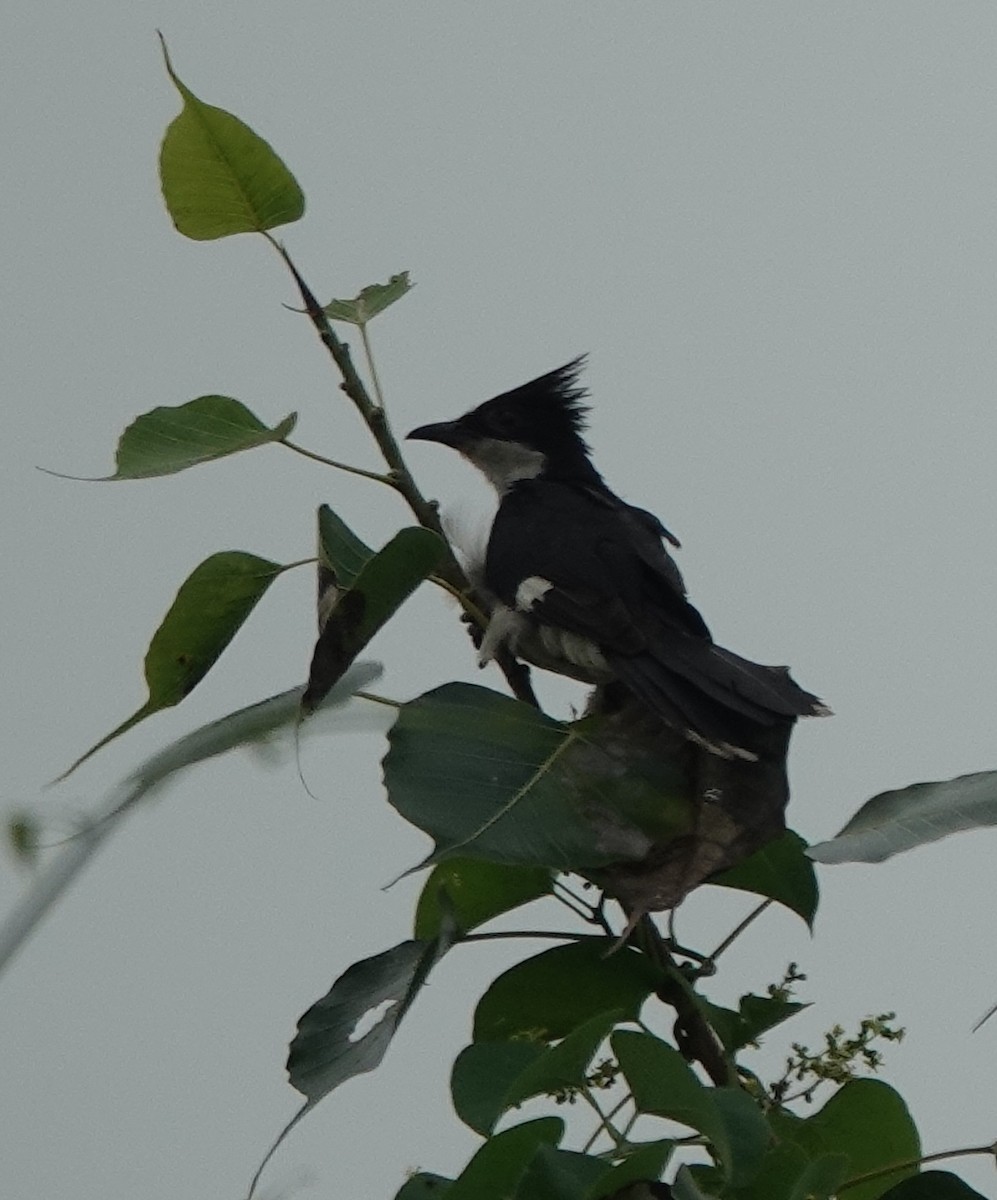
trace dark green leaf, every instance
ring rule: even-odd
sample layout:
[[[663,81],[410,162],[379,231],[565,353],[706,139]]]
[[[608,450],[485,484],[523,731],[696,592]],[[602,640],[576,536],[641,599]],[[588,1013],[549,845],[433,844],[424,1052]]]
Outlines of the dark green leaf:
[[[787,831],[780,838],[770,843],[738,865],[710,879],[711,884],[745,891],[772,899],[801,916],[811,928],[818,903],[818,891],[814,869],[806,853],[807,843],[793,831]]]
[[[837,1091],[818,1113],[806,1120],[787,1123],[780,1131],[814,1157],[821,1154],[846,1154],[849,1161],[848,1179],[897,1163],[909,1162],[920,1156],[920,1140],[906,1105],[895,1090],[880,1081],[863,1079],[849,1082]],[[886,1190],[905,1176],[915,1174],[917,1168],[908,1168],[891,1177],[848,1188],[848,1200],[876,1200]]]
[[[445,543],[437,534],[419,527],[410,527],[402,530],[381,550],[364,564],[351,586],[341,591],[321,629],[314,651],[306,691],[301,701],[305,713],[313,711],[357,655],[400,606],[433,571],[445,553]]]
[[[434,838],[437,847],[427,862],[436,862],[460,854],[504,863],[566,869],[642,857],[657,839],[684,828],[689,816],[689,797],[674,794],[674,775],[661,763],[662,775],[626,773],[591,741],[592,723],[563,724],[518,701],[470,684],[447,684],[405,705],[389,736],[390,747],[383,766],[390,801],[402,815]]]
[[[181,586],[173,603],[153,637],[144,660],[144,671],[149,693],[147,701],[138,711],[104,737],[71,765],[59,779],[64,778],[101,748],[154,713],[177,704],[191,692],[210,670],[274,580],[286,567],[245,552],[229,551],[213,555],[198,565]]]
[[[605,1164],[598,1158],[582,1153],[559,1150],[550,1146],[541,1146],[530,1164],[514,1195],[515,1200],[586,1200],[590,1188],[605,1174]]]
[[[563,1133],[563,1121],[548,1117],[515,1126],[488,1139],[478,1151],[447,1193],[447,1200],[505,1200],[516,1194],[515,1190],[541,1145],[557,1145]]]
[[[193,94],[174,72],[164,42],[163,47],[166,69],[184,101],[182,112],[168,126],[160,152],[160,178],[165,203],[178,232],[194,240],[208,240],[243,232],[261,232],[299,219],[304,211],[304,197],[296,180],[269,144],[229,111],[206,104]]]
[[[721,1116],[726,1132],[728,1179],[731,1187],[742,1187],[750,1183],[757,1174],[764,1156],[772,1141],[772,1133],[758,1104],[744,1091],[737,1087],[712,1088],[711,1098]]]
[[[319,553],[320,561],[331,570],[339,587],[350,588],[367,562],[374,557],[375,552],[362,542],[328,505],[321,505],[318,511]]]
[[[881,862],[900,852],[937,840],[955,832],[997,824],[997,770],[966,775],[946,781],[920,783],[876,795],[865,803],[834,838],[810,847],[809,857],[824,864],[847,862]]]
[[[348,300],[332,300],[322,309],[330,319],[362,326],[399,299],[409,291],[413,285],[409,282],[409,272],[405,271],[391,277],[386,284],[375,284],[365,287],[355,298]]]
[[[732,1053],[745,1046],[758,1041],[761,1034],[785,1021],[809,1005],[773,997],[746,994],[741,997],[737,1011],[718,1006],[699,998],[703,1011],[728,1052]]]
[[[942,1171],[928,1171],[905,1180],[882,1195],[882,1200],[987,1200],[982,1195],[970,1187],[954,1174]]]
[[[137,418],[122,434],[116,452],[116,471],[108,480],[131,480],[169,475],[212,460],[286,438],[295,426],[296,414],[291,414],[273,428],[267,427],[239,401],[225,396],[205,395],[177,407],[158,407]]]
[[[395,1200],[438,1200],[446,1194],[453,1181],[444,1177],[421,1172],[410,1178],[396,1194]]]
[[[682,1166],[677,1173],[672,1189],[673,1200],[711,1200],[711,1193],[707,1193],[701,1190],[694,1176],[687,1166]]]
[[[297,1033],[290,1046],[287,1067],[290,1083],[306,1097],[311,1107],[345,1080],[378,1067],[398,1025],[433,966],[451,946],[456,930],[452,927],[431,941],[415,940],[404,942],[388,951],[352,965],[337,979],[328,993],[308,1009],[298,1022]]]
[[[764,1155],[757,1174],[746,1187],[735,1189],[731,1200],[788,1200],[795,1195],[796,1183],[804,1177],[811,1165],[808,1155],[798,1146],[791,1142],[781,1141]]]
[[[430,874],[421,892],[416,911],[414,932],[416,937],[430,937],[436,934],[441,914],[439,895],[444,888],[461,932],[468,932],[497,916],[551,893],[552,873],[544,868],[515,867],[466,858],[453,858],[437,865]]]
[[[819,1156],[806,1165],[802,1173],[796,1180],[787,1200],[830,1200],[837,1195],[839,1188],[849,1175],[848,1156],[840,1154],[831,1153]]]
[[[545,1053],[543,1044],[521,1041],[492,1041],[475,1043],[464,1048],[456,1058],[451,1075],[451,1092],[454,1110],[462,1121],[481,1135],[487,1137],[499,1115],[506,1109],[506,1096],[511,1092],[513,1084],[531,1064]]]
[[[607,1169],[601,1179],[594,1185],[586,1196],[586,1200],[604,1200],[608,1197],[614,1197],[630,1184],[645,1182],[652,1183],[659,1180],[674,1150],[675,1142],[669,1139],[642,1144],[631,1150],[624,1161]]]
[[[618,1009],[623,1020],[636,1018],[646,997],[655,989],[656,975],[645,957],[625,947],[606,957],[613,944],[610,938],[594,937],[552,949],[513,966],[494,981],[475,1009],[474,1041],[494,1041],[524,1038],[539,1042],[558,1041],[597,1015]]]

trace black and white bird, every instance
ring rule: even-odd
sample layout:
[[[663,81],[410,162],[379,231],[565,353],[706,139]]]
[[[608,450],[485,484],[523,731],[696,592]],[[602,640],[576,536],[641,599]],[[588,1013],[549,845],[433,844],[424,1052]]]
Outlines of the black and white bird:
[[[502,644],[524,660],[597,685],[618,682],[675,731],[722,757],[752,760],[759,729],[830,712],[818,698],[796,685],[787,668],[757,665],[715,644],[700,613],[688,600],[682,576],[664,544],[680,545],[654,514],[628,504],[610,490],[594,466],[582,435],[587,410],[578,380],[584,357],[483,403],[457,419],[418,427],[407,437],[452,446],[483,473],[499,493],[499,505],[489,535],[482,579],[494,607],[479,651],[484,665]]]

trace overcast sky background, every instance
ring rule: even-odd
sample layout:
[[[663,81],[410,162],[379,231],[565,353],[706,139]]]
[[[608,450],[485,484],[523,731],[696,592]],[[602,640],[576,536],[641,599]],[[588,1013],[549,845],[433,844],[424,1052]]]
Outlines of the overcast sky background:
[[[682,538],[681,569],[720,642],[764,662],[786,662],[838,715],[801,726],[793,742],[791,824],[811,841],[832,835],[859,804],[881,789],[997,766],[994,716],[997,309],[997,10],[991,2],[506,4],[99,0],[79,7],[39,0],[7,12],[0,44],[3,346],[6,404],[2,454],[6,809],[37,805],[56,837],[144,757],[193,727],[303,679],[314,633],[312,574],[281,577],[215,670],[189,700],[113,745],[56,791],[41,786],[142,702],[141,656],[183,577],[210,552],[238,548],[287,562],[312,553],[316,505],[329,501],[370,544],[383,543],[407,516],[391,494],[271,447],[159,481],[96,485],[53,480],[35,466],[92,476],[109,473],[117,436],[137,414],[215,391],[237,397],[270,423],[297,409],[298,440],[320,452],[376,468],[377,460],[306,323],[280,306],[296,297],[279,263],[260,238],[193,244],[174,232],[159,198],[155,156],[179,100],[163,71],[154,29],[164,30],[179,74],[201,98],[235,112],[275,145],[307,193],[307,216],[282,234],[317,294],[327,300],[409,268],[418,288],[372,328],[381,376],[398,430],[444,418],[588,350],[596,460],[613,487],[657,513]],[[1,980],[0,1192],[13,1200],[164,1200],[239,1197],[269,1141],[298,1105],[282,1067],[295,1020],[349,964],[405,939],[420,879],[380,888],[426,853],[426,839],[394,814],[380,792],[380,735],[355,732],[306,747],[307,795],[290,763],[265,771],[246,753],[209,764],[128,820]],[[997,995],[992,939],[994,834],[976,832],[875,867],[825,867],[815,939],[791,914],[773,911],[729,952],[710,995],[728,1003],[800,962],[814,1007],[771,1039],[760,1069],[774,1077],[787,1044],[892,1008],[909,1032],[882,1074],[909,1100],[929,1152],[997,1137],[997,1020],[973,1036],[969,1028]],[[377,1073],[348,1082],[297,1129],[267,1171],[268,1194],[390,1200],[412,1167],[456,1174],[478,1141],[449,1111],[448,1066],[469,1037],[473,1002],[501,969],[542,944],[460,949],[440,966]],[[455,677],[502,686],[498,674],[479,675],[453,609],[425,588],[370,650],[387,665],[381,691],[405,699]],[[456,456],[419,444],[409,458],[427,492],[481,513],[484,491]],[[708,950],[751,908],[748,900],[705,887],[679,914],[683,940]],[[31,879],[8,855],[0,862],[0,901],[9,908]],[[965,1162],[956,1168],[986,1196],[997,1197],[992,1166]]]

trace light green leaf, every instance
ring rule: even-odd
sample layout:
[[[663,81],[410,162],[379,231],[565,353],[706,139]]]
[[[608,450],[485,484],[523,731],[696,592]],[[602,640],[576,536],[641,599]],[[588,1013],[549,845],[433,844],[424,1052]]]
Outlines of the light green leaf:
[[[517,867],[464,858],[453,858],[437,865],[429,875],[418,900],[415,918],[415,937],[434,936],[441,917],[440,892],[444,889],[461,932],[468,932],[495,917],[551,893],[552,873],[544,868]]]
[[[834,838],[810,847],[807,853],[813,860],[826,864],[846,862],[881,862],[899,853],[963,830],[997,825],[997,770],[964,775],[947,781],[920,783],[876,795],[864,804]]]
[[[330,319],[345,322],[359,326],[364,325],[407,293],[414,286],[409,282],[409,271],[403,271],[390,277],[386,284],[374,284],[363,288],[357,296],[349,300],[334,299],[324,306],[323,310]]]
[[[583,940],[559,946],[514,965],[493,981],[477,1006],[474,1018],[474,1041],[526,1039],[536,1042],[556,1042],[593,1018],[612,1010],[621,1012],[621,1020],[636,1019],[645,1000],[659,982],[646,957],[624,946],[607,956],[614,943],[611,938],[588,937]]]
[[[116,452],[116,471],[107,480],[131,480],[169,475],[215,459],[272,442],[279,442],[290,434],[296,422],[296,414],[291,414],[273,428],[266,427],[243,403],[229,397],[217,395],[205,395],[177,407],[158,407],[137,418],[122,434]]]
[[[160,178],[165,203],[178,232],[194,240],[208,240],[245,232],[262,232],[299,219],[304,211],[304,197],[296,180],[269,144],[231,113],[203,102],[179,79],[172,66],[165,43],[161,38],[166,69],[184,101],[183,109],[167,129],[160,152]]]
[[[245,552],[230,551],[213,554],[196,567],[180,588],[174,601],[152,639],[144,660],[144,671],[149,694],[142,707],[83,754],[58,778],[63,779],[99,750],[152,714],[177,704],[198,685],[226,648],[275,578],[287,567]]]
[[[819,896],[815,873],[807,854],[807,843],[795,832],[787,830],[781,837],[763,847],[741,863],[711,878],[711,884],[745,891],[769,898],[783,905],[803,918],[812,929]]]

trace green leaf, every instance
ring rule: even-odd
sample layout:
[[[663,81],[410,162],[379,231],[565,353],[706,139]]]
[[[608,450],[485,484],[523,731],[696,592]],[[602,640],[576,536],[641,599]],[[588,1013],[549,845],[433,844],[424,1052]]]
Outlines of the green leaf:
[[[736,1011],[715,1005],[699,996],[699,1001],[707,1018],[728,1052],[733,1053],[745,1046],[758,1041],[761,1034],[785,1021],[810,1005],[769,996],[746,994],[740,998],[739,1007]]]
[[[444,889],[461,931],[466,933],[497,916],[551,893],[552,873],[544,868],[515,867],[466,858],[453,858],[436,866],[427,879],[417,903],[414,933],[416,937],[434,936],[441,917],[440,894]]]
[[[954,1174],[942,1171],[929,1171],[911,1177],[883,1194],[881,1200],[987,1200],[982,1195],[970,1187]]]
[[[881,862],[899,853],[963,830],[997,825],[997,770],[961,776],[947,781],[918,783],[907,787],[878,794],[865,803],[834,838],[810,847],[808,855],[819,863],[832,864],[844,862]]]
[[[327,505],[321,505],[318,511],[319,559],[332,572],[339,587],[346,588],[351,587],[368,561],[374,557],[375,552],[359,539],[338,515]]]
[[[551,719],[530,706],[484,688],[458,683],[437,688],[404,706],[389,736],[389,750],[383,765],[389,800],[402,816],[435,838],[436,848],[423,866],[460,854],[508,864],[539,866],[564,870],[643,857],[656,841],[687,827],[692,809],[688,795],[676,794],[674,773],[663,763],[658,777],[649,761],[643,773],[629,773],[592,742],[594,725],[588,720],[568,725]]]
[[[177,704],[189,694],[205,676],[226,648],[275,578],[288,567],[241,551],[215,553],[197,566],[181,586],[172,605],[152,638],[144,660],[144,672],[149,694],[143,706],[75,761],[58,779],[64,779],[93,754],[152,714]]]
[[[787,1200],[832,1200],[837,1194],[840,1187],[848,1177],[848,1159],[846,1155],[832,1153],[817,1157],[806,1166],[801,1175],[797,1178]]]
[[[656,975],[646,958],[625,946],[606,957],[614,943],[611,938],[590,937],[549,950],[513,966],[492,983],[477,1006],[474,1018],[474,1041],[526,1039],[536,1042],[558,1041],[589,1020],[611,1010],[619,1010],[621,1020],[636,1019],[645,999],[656,988]]]
[[[304,213],[304,197],[296,180],[269,144],[233,114],[203,102],[180,80],[173,69],[165,43],[161,38],[166,69],[183,100],[183,109],[167,129],[160,151],[160,178],[165,203],[178,232],[194,240],[208,240],[245,232],[262,232],[299,219]]]
[[[614,1197],[628,1185],[658,1181],[670,1159],[675,1147],[674,1140],[668,1139],[638,1145],[629,1150],[624,1161],[607,1169],[601,1179],[594,1185],[586,1196],[586,1200],[604,1200],[608,1197]]]
[[[410,1178],[396,1195],[395,1200],[438,1200],[446,1194],[453,1182],[447,1178],[427,1173],[420,1172]]]
[[[611,1044],[629,1085],[638,1111],[673,1120],[697,1130],[708,1138],[728,1180],[735,1186],[747,1184],[758,1170],[772,1133],[756,1104],[738,1088],[707,1088],[702,1084],[678,1051],[657,1037],[643,1033],[618,1031],[611,1037]]]
[[[459,1053],[452,1068],[450,1085],[453,1107],[458,1117],[473,1130],[485,1137],[489,1135],[498,1117],[506,1108],[505,1099],[524,1070],[544,1054],[544,1045],[525,1041],[490,1041],[470,1044]]]
[[[813,1157],[823,1154],[845,1154],[849,1161],[848,1179],[894,1164],[917,1159],[920,1154],[920,1140],[906,1105],[898,1093],[882,1081],[864,1079],[848,1082],[836,1092],[818,1113],[806,1120],[786,1123],[779,1132],[800,1146]],[[848,1189],[848,1200],[875,1200],[902,1178],[916,1173],[916,1168],[909,1167],[885,1179],[881,1178]]]
[[[807,852],[807,844],[797,833],[787,830],[781,837],[765,846],[738,865],[710,879],[711,884],[745,891],[771,899],[783,905],[803,918],[812,929],[818,902],[818,891],[815,874]]]
[[[177,407],[158,407],[137,418],[122,434],[116,452],[116,472],[106,480],[131,480],[169,475],[212,460],[286,438],[296,424],[296,414],[291,414],[273,428],[266,427],[243,403],[226,396],[205,395]]]
[[[287,1069],[290,1082],[313,1106],[340,1084],[358,1074],[371,1071],[379,1065],[398,1026],[431,969],[453,943],[453,927],[432,941],[410,940],[380,954],[352,965],[336,980],[328,993],[302,1014],[289,1050]]]
[[[516,1194],[515,1190],[541,1145],[557,1145],[563,1133],[563,1121],[548,1117],[515,1126],[488,1139],[478,1151],[447,1193],[447,1200],[506,1200]]]
[[[673,1200],[711,1200],[710,1194],[702,1191],[698,1185],[695,1177],[690,1171],[688,1167],[683,1165],[677,1173],[672,1189]]]
[[[545,1145],[540,1147],[527,1169],[514,1196],[514,1200],[585,1200],[591,1187],[605,1174],[605,1165],[599,1158],[582,1153],[559,1150]]]
[[[405,295],[413,286],[409,280],[409,271],[404,271],[390,277],[386,284],[374,284],[363,288],[357,296],[349,300],[334,299],[324,306],[323,310],[330,319],[345,322],[359,326],[363,326],[384,310]]]
[[[411,527],[402,530],[381,550],[365,563],[349,587],[341,591],[323,625],[314,649],[307,688],[302,699],[303,712],[312,712],[329,689],[342,675],[356,656],[418,586],[431,574],[446,552],[445,542],[436,534],[420,527]]]

